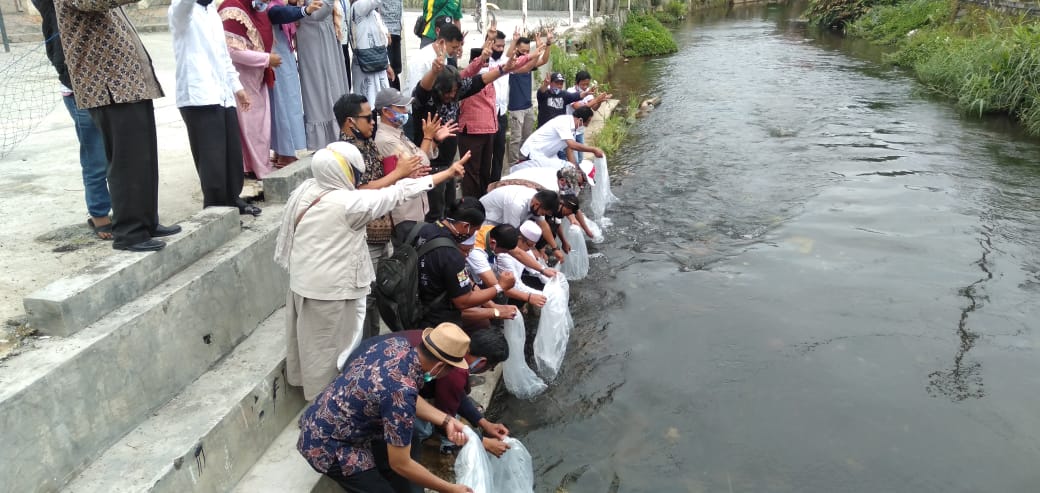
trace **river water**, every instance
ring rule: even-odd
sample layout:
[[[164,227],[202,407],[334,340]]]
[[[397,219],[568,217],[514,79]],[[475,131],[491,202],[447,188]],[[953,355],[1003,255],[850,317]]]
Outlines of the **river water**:
[[[922,95],[918,83],[837,39],[811,34],[791,21],[799,12],[775,6],[760,6],[694,18],[678,32],[679,54],[622,67],[618,83],[664,99],[659,109],[637,123],[613,164],[615,192],[622,201],[609,212],[613,222],[589,280],[572,283],[572,305],[577,325],[561,375],[548,392],[532,401],[499,398],[494,411],[533,452],[537,491],[604,492],[1040,492],[1040,230],[1040,144],[1001,122],[963,119],[949,103]]]

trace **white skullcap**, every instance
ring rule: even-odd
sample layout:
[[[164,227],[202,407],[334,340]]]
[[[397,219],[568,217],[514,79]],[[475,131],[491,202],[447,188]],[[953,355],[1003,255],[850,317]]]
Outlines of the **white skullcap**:
[[[523,223],[519,229],[520,233],[529,241],[533,242],[537,242],[542,235],[542,231],[539,225],[533,221],[528,220]]]

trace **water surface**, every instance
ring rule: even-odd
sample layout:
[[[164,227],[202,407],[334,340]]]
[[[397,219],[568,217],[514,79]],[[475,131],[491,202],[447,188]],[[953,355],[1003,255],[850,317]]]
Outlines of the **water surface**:
[[[820,38],[789,21],[798,13],[764,5],[694,20],[677,33],[678,55],[629,64],[618,83],[663,98],[661,107],[637,125],[615,162],[615,192],[623,202],[609,213],[614,222],[590,280],[572,283],[576,328],[562,374],[548,393],[530,402],[500,398],[496,411],[535,455],[536,491],[603,492],[1040,492],[1040,359],[1037,352],[1040,284],[1040,144],[1004,124],[964,120],[950,104],[924,95],[914,80],[833,38]]]

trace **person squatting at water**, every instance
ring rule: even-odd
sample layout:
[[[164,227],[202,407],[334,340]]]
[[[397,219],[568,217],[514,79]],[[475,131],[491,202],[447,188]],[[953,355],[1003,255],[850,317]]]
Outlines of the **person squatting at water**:
[[[375,342],[365,351],[347,361],[343,370],[302,414],[297,449],[314,470],[327,476],[350,493],[421,493],[424,487],[444,493],[473,493],[468,486],[449,483],[437,477],[415,460],[412,455],[422,445],[413,439],[416,419],[437,424],[452,442],[462,446],[466,440],[461,423],[451,415],[435,408],[418,394],[427,383],[448,374],[452,368],[469,370],[466,355],[469,351],[470,339],[457,325],[446,323],[422,331],[422,344],[412,346],[406,337],[394,336]]]
[[[365,238],[366,225],[401,203],[463,173],[463,161],[457,162],[442,172],[416,179],[405,178],[388,187],[376,190],[356,190],[357,182],[365,170],[365,162],[358,148],[346,142],[336,142],[314,154],[311,165],[314,178],[308,179],[293,192],[286,205],[275,249],[275,261],[289,270],[289,288],[286,307],[287,346],[287,377],[290,384],[303,387],[305,399],[313,399],[336,375],[336,356],[360,339],[358,304],[366,295],[375,277]]]
[[[485,325],[477,322],[481,317],[464,317],[464,310],[487,308],[501,318],[514,316],[516,311],[506,311],[504,307],[488,304],[499,294],[513,287],[515,280],[511,275],[500,278],[498,283],[476,290],[467,273],[465,256],[459,248],[436,248],[418,258],[419,278],[418,289],[420,300],[425,309],[420,325],[426,327],[449,321],[461,326],[469,332]],[[418,233],[416,240],[417,247],[436,238],[443,237],[450,238],[458,245],[468,240],[477,230],[476,226],[484,222],[484,213],[476,199],[468,198],[457,201],[449,211],[446,219],[423,225]]]
[[[580,143],[576,140],[576,133],[584,132],[584,128],[592,121],[593,111],[586,106],[575,110],[573,115],[560,115],[540,125],[538,129],[525,141],[520,150],[522,161],[531,160],[546,162],[558,160],[559,151],[566,151],[568,161],[574,164],[579,163],[573,151],[580,151],[592,153],[595,157],[600,158],[605,157],[601,148]]]
[[[502,330],[478,330],[470,334],[470,347],[464,358],[469,368],[452,367],[437,378],[424,384],[419,392],[420,398],[431,399],[434,407],[452,416],[460,416],[476,426],[486,435],[483,439],[484,449],[498,457],[509,448],[503,440],[510,432],[503,424],[492,422],[485,418],[478,405],[469,397],[470,387],[470,375],[479,375],[492,370],[509,357],[509,348]],[[390,338],[405,338],[411,347],[418,348],[423,344],[423,330],[408,330],[399,332],[384,334],[363,340],[353,352],[341,354],[337,365],[342,369],[346,363],[362,355],[371,347]],[[434,434],[435,428],[431,422],[416,418],[411,455],[418,462],[421,457],[421,443]],[[440,450],[445,454],[451,453],[458,447],[442,434]]]

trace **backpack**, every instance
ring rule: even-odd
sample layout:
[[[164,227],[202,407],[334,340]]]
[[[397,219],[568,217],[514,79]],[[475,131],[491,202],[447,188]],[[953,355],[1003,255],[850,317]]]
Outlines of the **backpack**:
[[[420,257],[437,248],[457,248],[455,242],[448,238],[441,237],[430,240],[418,248],[413,247],[420,229],[427,223],[405,222],[399,225],[391,240],[393,244],[393,255],[379,263],[376,274],[375,295],[379,314],[390,330],[394,332],[419,328],[419,324],[428,311],[430,306],[435,306],[444,300],[446,293],[442,293],[427,306],[423,306],[418,293],[418,262]]]

